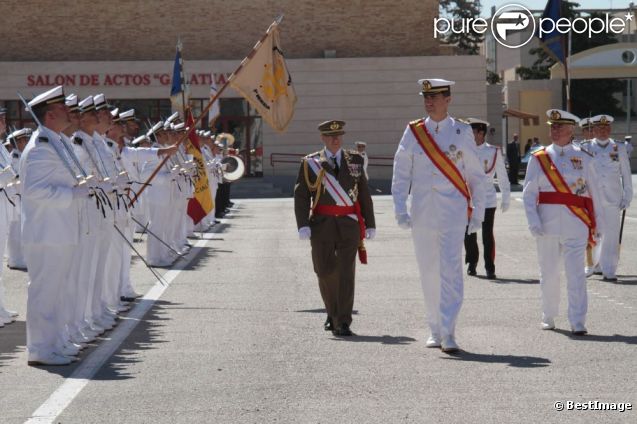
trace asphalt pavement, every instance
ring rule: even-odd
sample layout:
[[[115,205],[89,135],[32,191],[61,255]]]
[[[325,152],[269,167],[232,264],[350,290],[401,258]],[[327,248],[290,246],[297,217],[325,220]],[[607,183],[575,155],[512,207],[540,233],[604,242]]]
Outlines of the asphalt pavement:
[[[390,196],[374,197],[378,229],[376,240],[368,242],[369,265],[358,265],[353,338],[338,338],[322,329],[325,314],[311,263],[309,242],[297,240],[292,199],[238,200],[232,213],[196,244],[188,258],[173,270],[160,270],[171,283],[162,287],[137,258],[131,274],[138,291],[148,294],[103,340],[82,354],[82,361],[70,367],[28,367],[25,346],[26,273],[3,269],[9,307],[22,313],[17,322],[0,329],[0,423],[46,422],[77,423],[417,423],[429,422],[516,423],[637,423],[637,261],[637,207],[628,211],[617,284],[605,283],[597,276],[589,279],[588,337],[573,338],[567,321],[564,283],[557,331],[542,331],[537,261],[534,240],[528,232],[519,193],[515,193],[510,211],[495,214],[497,280],[486,280],[481,258],[477,277],[465,277],[465,297],[457,328],[457,340],[463,350],[455,356],[424,347],[428,333],[424,316],[424,306],[410,232],[399,229],[394,222]],[[631,402],[633,410],[589,410],[601,407],[625,408]],[[136,243],[143,253],[146,243]]]

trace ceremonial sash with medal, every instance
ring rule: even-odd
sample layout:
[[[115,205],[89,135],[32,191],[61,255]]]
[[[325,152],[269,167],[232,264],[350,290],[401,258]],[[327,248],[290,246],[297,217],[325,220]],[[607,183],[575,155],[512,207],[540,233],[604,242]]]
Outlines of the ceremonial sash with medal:
[[[318,159],[314,158],[306,158],[305,162],[317,177],[317,181],[313,187],[317,192],[313,207],[312,212],[319,215],[340,216],[347,216],[359,222],[359,240],[358,253],[359,259],[362,264],[367,264],[367,254],[364,242],[366,227],[358,200],[352,200],[345,190],[334,176],[328,173],[324,172]],[[336,205],[319,205],[318,200],[322,187],[334,201]],[[308,187],[310,187],[309,180]]]
[[[487,175],[491,173],[491,172],[494,168],[496,164],[498,150],[495,147],[495,151],[492,163],[488,170],[484,173],[487,174]],[[500,178],[500,176],[497,177]]]
[[[471,201],[471,194],[464,178],[461,173],[450,158],[442,151],[427,130],[424,120],[420,119],[410,123],[409,126],[417,141],[420,146],[431,161],[448,179],[459,191],[467,200],[467,211],[469,218],[472,212]]]
[[[572,193],[568,185],[544,148],[532,153],[537,158],[541,168],[549,181],[555,190],[555,192],[539,192],[538,204],[560,204],[565,206],[589,228],[589,244],[594,245],[593,235],[595,231],[596,224],[593,203],[590,197],[579,196]]]

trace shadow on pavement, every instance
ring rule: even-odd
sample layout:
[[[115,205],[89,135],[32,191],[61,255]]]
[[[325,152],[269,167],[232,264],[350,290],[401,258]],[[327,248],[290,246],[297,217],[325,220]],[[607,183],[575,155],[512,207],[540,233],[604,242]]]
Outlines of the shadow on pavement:
[[[161,343],[166,343],[163,339],[162,328],[165,324],[161,321],[166,321],[170,319],[165,317],[167,306],[180,305],[182,304],[160,300],[145,314],[137,325],[115,352],[90,380],[125,380],[135,377],[127,371],[129,364],[139,363],[138,352],[144,350],[157,349]],[[65,378],[72,378],[72,374],[82,363],[84,359],[94,352],[97,347],[108,339],[112,332],[108,331],[99,340],[81,354],[80,361],[69,366],[57,367],[50,367],[44,366],[36,367],[53,374],[57,374]],[[125,315],[120,321],[126,320]]]
[[[10,324],[5,324],[4,328],[0,328],[0,367],[6,366],[9,361],[13,360],[17,356],[16,354],[26,350],[26,321],[17,321]]]
[[[510,283],[517,284],[539,284],[539,280],[537,279],[519,279],[501,278],[497,278],[499,279],[491,280],[496,284],[512,284]]]
[[[637,336],[628,336],[616,334],[612,335],[596,335],[590,333],[584,336],[577,336],[573,335],[570,331],[562,329],[555,329],[551,331],[561,334],[573,340],[587,342],[585,341],[604,342],[616,342],[630,344],[637,344]]]
[[[548,366],[551,362],[549,359],[545,358],[529,356],[505,355],[482,354],[463,351],[458,352],[444,357],[441,359],[449,360],[464,361],[488,363],[508,364],[509,366],[519,368],[529,368],[544,367]]]
[[[294,312],[301,313],[326,313],[326,309],[322,308],[323,309],[319,308],[320,309],[313,309],[301,310],[297,310]],[[353,310],[352,313],[352,315],[357,315],[358,313],[358,311],[357,310]]]
[[[406,345],[412,342],[416,341],[416,339],[410,337],[402,336],[393,336],[387,335],[379,336],[375,336],[355,335],[357,336],[345,337],[333,337],[332,340],[350,342],[360,342],[379,343],[389,345]]]

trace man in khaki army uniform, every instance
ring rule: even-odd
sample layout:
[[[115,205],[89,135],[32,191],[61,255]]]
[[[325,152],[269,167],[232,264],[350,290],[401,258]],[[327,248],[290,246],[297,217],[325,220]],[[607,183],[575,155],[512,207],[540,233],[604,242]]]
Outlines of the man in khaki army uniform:
[[[321,123],[318,127],[325,148],[305,157],[302,161],[294,192],[296,220],[300,239],[311,240],[313,268],[318,277],[320,290],[328,316],[324,326],[325,330],[339,336],[350,336],[354,335],[350,329],[354,299],[355,283],[355,262],[357,250],[362,264],[367,262],[363,238],[373,239],[375,235],[375,224],[372,201],[363,168],[363,157],[355,151],[341,149],[345,122],[333,120]]]

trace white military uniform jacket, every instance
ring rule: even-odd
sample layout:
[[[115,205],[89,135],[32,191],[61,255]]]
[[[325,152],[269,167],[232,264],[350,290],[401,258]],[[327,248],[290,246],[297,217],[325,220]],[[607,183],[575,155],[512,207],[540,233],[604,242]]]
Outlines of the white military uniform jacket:
[[[22,236],[24,244],[72,245],[79,243],[79,229],[78,212],[74,211],[73,192],[72,188],[76,185],[76,181],[54,149],[53,144],[56,143],[60,151],[64,151],[59,135],[41,125],[33,134],[21,157],[19,173],[22,181]]]
[[[597,174],[601,197],[600,201],[602,206],[614,206],[619,207],[622,200],[629,206],[633,196],[633,192],[630,165],[627,152],[624,145],[618,143],[611,139],[603,141],[594,138],[590,143],[586,145],[585,149],[594,156],[593,162]]]
[[[434,229],[465,227],[467,223],[466,215],[460,211],[467,211],[467,199],[431,161],[416,139],[410,127],[406,127],[395,156],[392,187],[395,215],[407,214],[407,199],[411,195],[411,218],[413,225]],[[470,126],[448,116],[438,123],[426,117],[425,124],[428,131],[439,147],[453,162],[465,179],[472,197],[473,209],[473,219],[480,223],[484,219],[485,197],[485,176],[484,169],[479,160],[473,134]]]
[[[502,193],[502,201],[507,204],[510,200],[510,183],[508,179],[507,172],[502,154],[501,149],[485,142],[477,147],[478,156],[485,173],[485,208],[495,208],[497,205],[497,193],[494,185],[495,183],[494,178],[497,173],[499,187]]]
[[[560,236],[566,238],[588,238],[589,229],[567,206],[559,204],[538,204],[539,192],[552,192],[556,191],[542,169],[538,159],[532,154],[528,164],[524,183],[523,200],[529,228],[540,229],[544,235]],[[599,192],[596,183],[597,179],[593,163],[593,158],[579,147],[571,143],[563,147],[552,144],[545,148],[546,151],[573,194],[592,198],[595,207],[596,221],[600,221]]]

